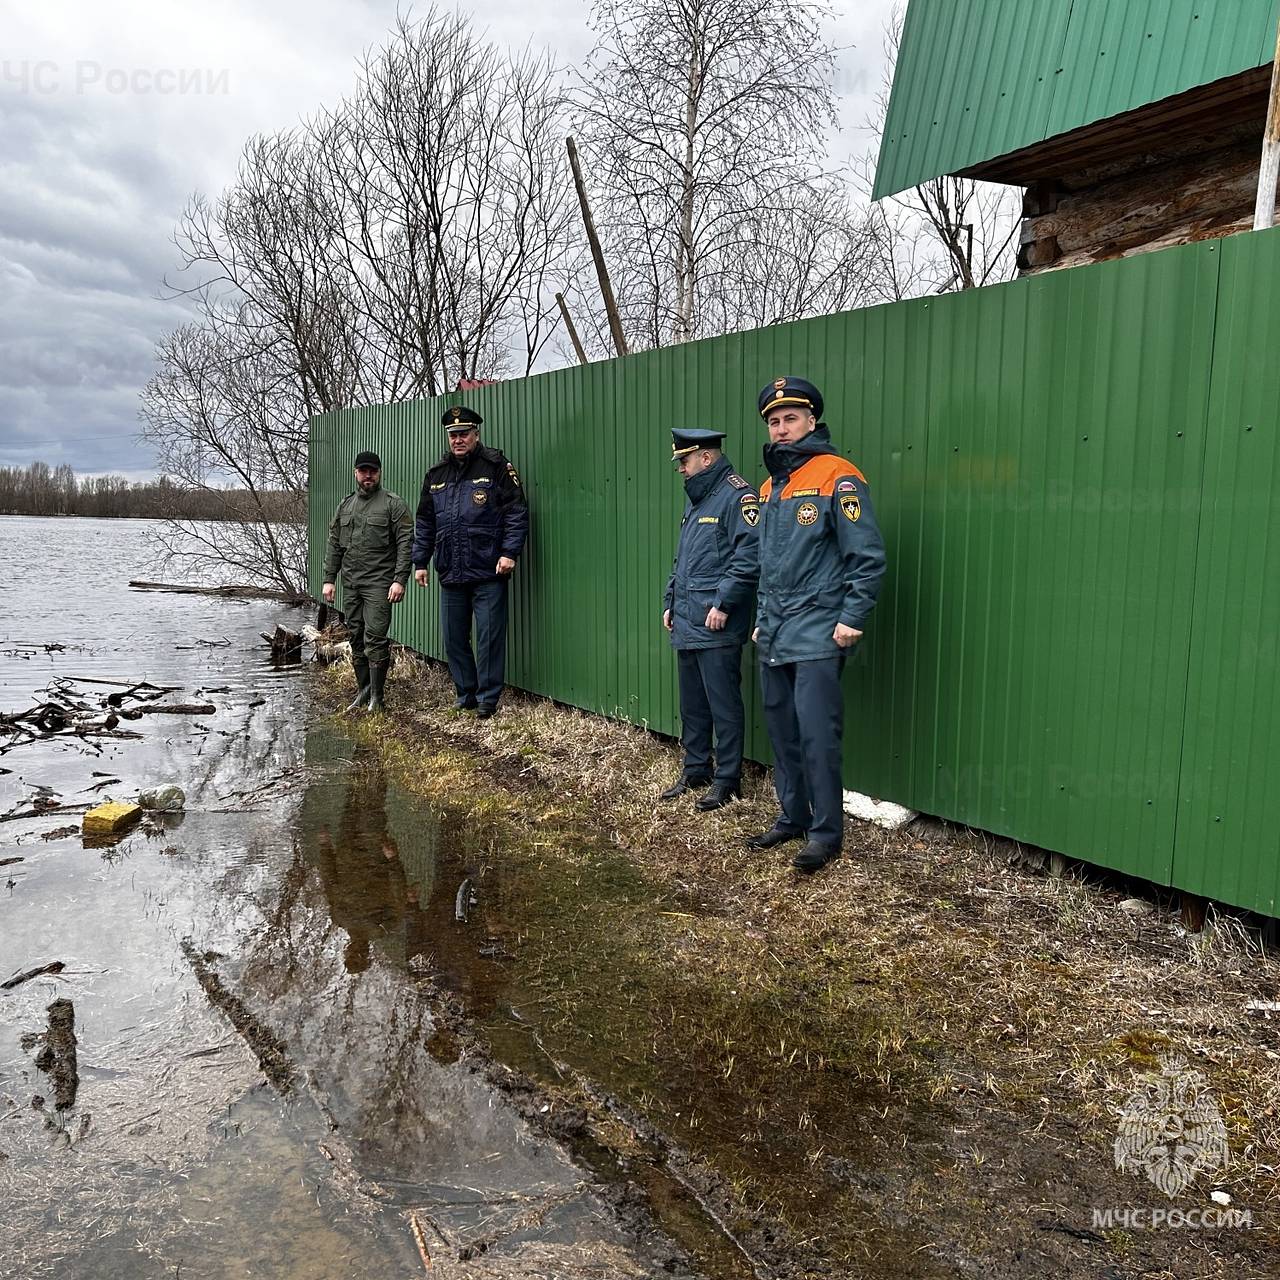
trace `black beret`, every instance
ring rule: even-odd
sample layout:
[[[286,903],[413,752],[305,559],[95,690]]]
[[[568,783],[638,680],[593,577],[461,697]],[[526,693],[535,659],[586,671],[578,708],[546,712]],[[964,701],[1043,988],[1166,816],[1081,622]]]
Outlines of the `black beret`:
[[[354,458],[354,467],[358,468],[363,467],[372,467],[380,470],[382,465],[380,459],[377,454],[371,451],[362,451]]]
[[[817,418],[821,417],[824,403],[821,393],[813,384],[804,379],[788,376],[777,378],[762,389],[758,398],[758,407],[762,418],[767,418],[775,408],[791,406],[806,408]]]
[[[479,427],[483,421],[482,417],[473,410],[465,406],[459,405],[447,410],[442,417],[442,425],[447,429],[468,429],[472,427]]]

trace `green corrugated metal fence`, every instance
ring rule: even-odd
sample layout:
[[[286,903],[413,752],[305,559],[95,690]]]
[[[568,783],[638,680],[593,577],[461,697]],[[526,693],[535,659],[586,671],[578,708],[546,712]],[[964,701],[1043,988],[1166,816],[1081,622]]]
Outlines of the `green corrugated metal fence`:
[[[533,532],[514,587],[509,675],[512,684],[670,733],[677,732],[674,662],[660,624],[661,595],[676,538],[682,488],[668,461],[672,423],[727,429],[727,450],[747,476],[759,477],[763,431],[753,409],[758,387],[782,371],[808,375],[824,389],[833,439],[868,475],[889,548],[890,570],[872,628],[847,671],[846,785],[1093,862],[1270,912],[1275,909],[1280,792],[1268,786],[1270,748],[1280,722],[1275,652],[1280,533],[1272,534],[1272,486],[1280,460],[1275,444],[1280,306],[1269,285],[1280,269],[1280,231],[1196,245],[963,294],[848,313],[490,386],[466,396],[486,417],[485,438],[508,452],[527,481]],[[383,455],[388,485],[415,503],[423,473],[442,451],[441,400],[330,414],[312,424],[312,588],[318,592],[326,519],[350,486],[350,458],[367,446]],[[440,657],[436,590],[412,587],[394,627],[403,642]],[[748,672],[751,756],[767,761],[754,676]]]
[[[875,198],[999,157],[1054,136],[1272,61],[1280,0],[989,0],[910,0],[883,136],[874,191]]]

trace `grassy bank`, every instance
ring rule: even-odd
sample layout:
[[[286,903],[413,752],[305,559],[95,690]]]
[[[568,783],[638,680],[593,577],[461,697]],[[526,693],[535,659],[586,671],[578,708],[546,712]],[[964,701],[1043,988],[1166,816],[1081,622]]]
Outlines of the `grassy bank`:
[[[439,666],[398,667],[392,715],[347,721],[397,779],[479,835],[478,898],[502,995],[474,1012],[495,1057],[535,1070],[623,1161],[663,1160],[713,1204],[729,1232],[764,1273],[800,1275],[1065,1275],[1270,1275],[1280,1142],[1280,1021],[1248,1010],[1249,1001],[1274,1001],[1280,968],[1232,920],[1212,917],[1204,933],[1188,935],[1166,909],[1131,915],[1117,889],[1036,874],[1014,844],[924,819],[898,834],[851,822],[844,859],[810,880],[789,870],[790,846],[765,855],[744,850],[740,837],[768,826],[776,810],[765,774],[749,777],[743,802],[711,816],[656,798],[679,769],[675,746],[631,726],[514,695],[488,723],[451,710],[452,690]],[[1166,1053],[1179,1053],[1203,1073],[1226,1119],[1232,1161],[1171,1203],[1148,1182],[1113,1170],[1116,1115],[1137,1082]],[[1094,1230],[1094,1208],[1208,1208],[1216,1188],[1253,1213],[1256,1231]],[[344,675],[329,674],[333,704],[342,697]]]

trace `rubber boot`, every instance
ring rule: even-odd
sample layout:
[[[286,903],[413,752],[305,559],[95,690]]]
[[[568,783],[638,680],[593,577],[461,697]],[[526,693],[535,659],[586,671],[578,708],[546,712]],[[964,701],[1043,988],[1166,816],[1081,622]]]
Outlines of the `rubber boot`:
[[[384,695],[385,685],[389,669],[388,663],[370,665],[371,687],[368,708],[371,713],[381,713],[384,709]]]
[[[366,657],[362,655],[353,659],[353,668],[355,672],[358,686],[356,696],[345,709],[348,713],[365,709],[370,697],[370,665]]]

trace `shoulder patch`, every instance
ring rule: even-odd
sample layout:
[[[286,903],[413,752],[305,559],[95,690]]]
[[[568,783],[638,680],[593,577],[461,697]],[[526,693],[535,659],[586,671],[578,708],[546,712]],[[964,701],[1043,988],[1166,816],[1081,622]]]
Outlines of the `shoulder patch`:
[[[740,509],[743,521],[750,527],[754,527],[758,525],[761,517],[761,510],[758,503],[743,504]]]
[[[861,514],[860,501],[856,493],[844,493],[839,496],[838,503],[843,516],[852,522],[858,522]]]
[[[856,493],[856,483],[851,479],[846,478],[837,483],[835,492],[839,494],[852,492]]]
[[[519,476],[513,464],[508,460],[506,464],[507,471],[510,478],[518,488],[521,484]]]
[[[736,489],[748,488],[748,481],[736,473],[731,472],[727,478],[729,484]]]
[[[745,492],[740,496],[739,501],[742,504],[749,504],[758,503],[759,499],[754,492]]]

